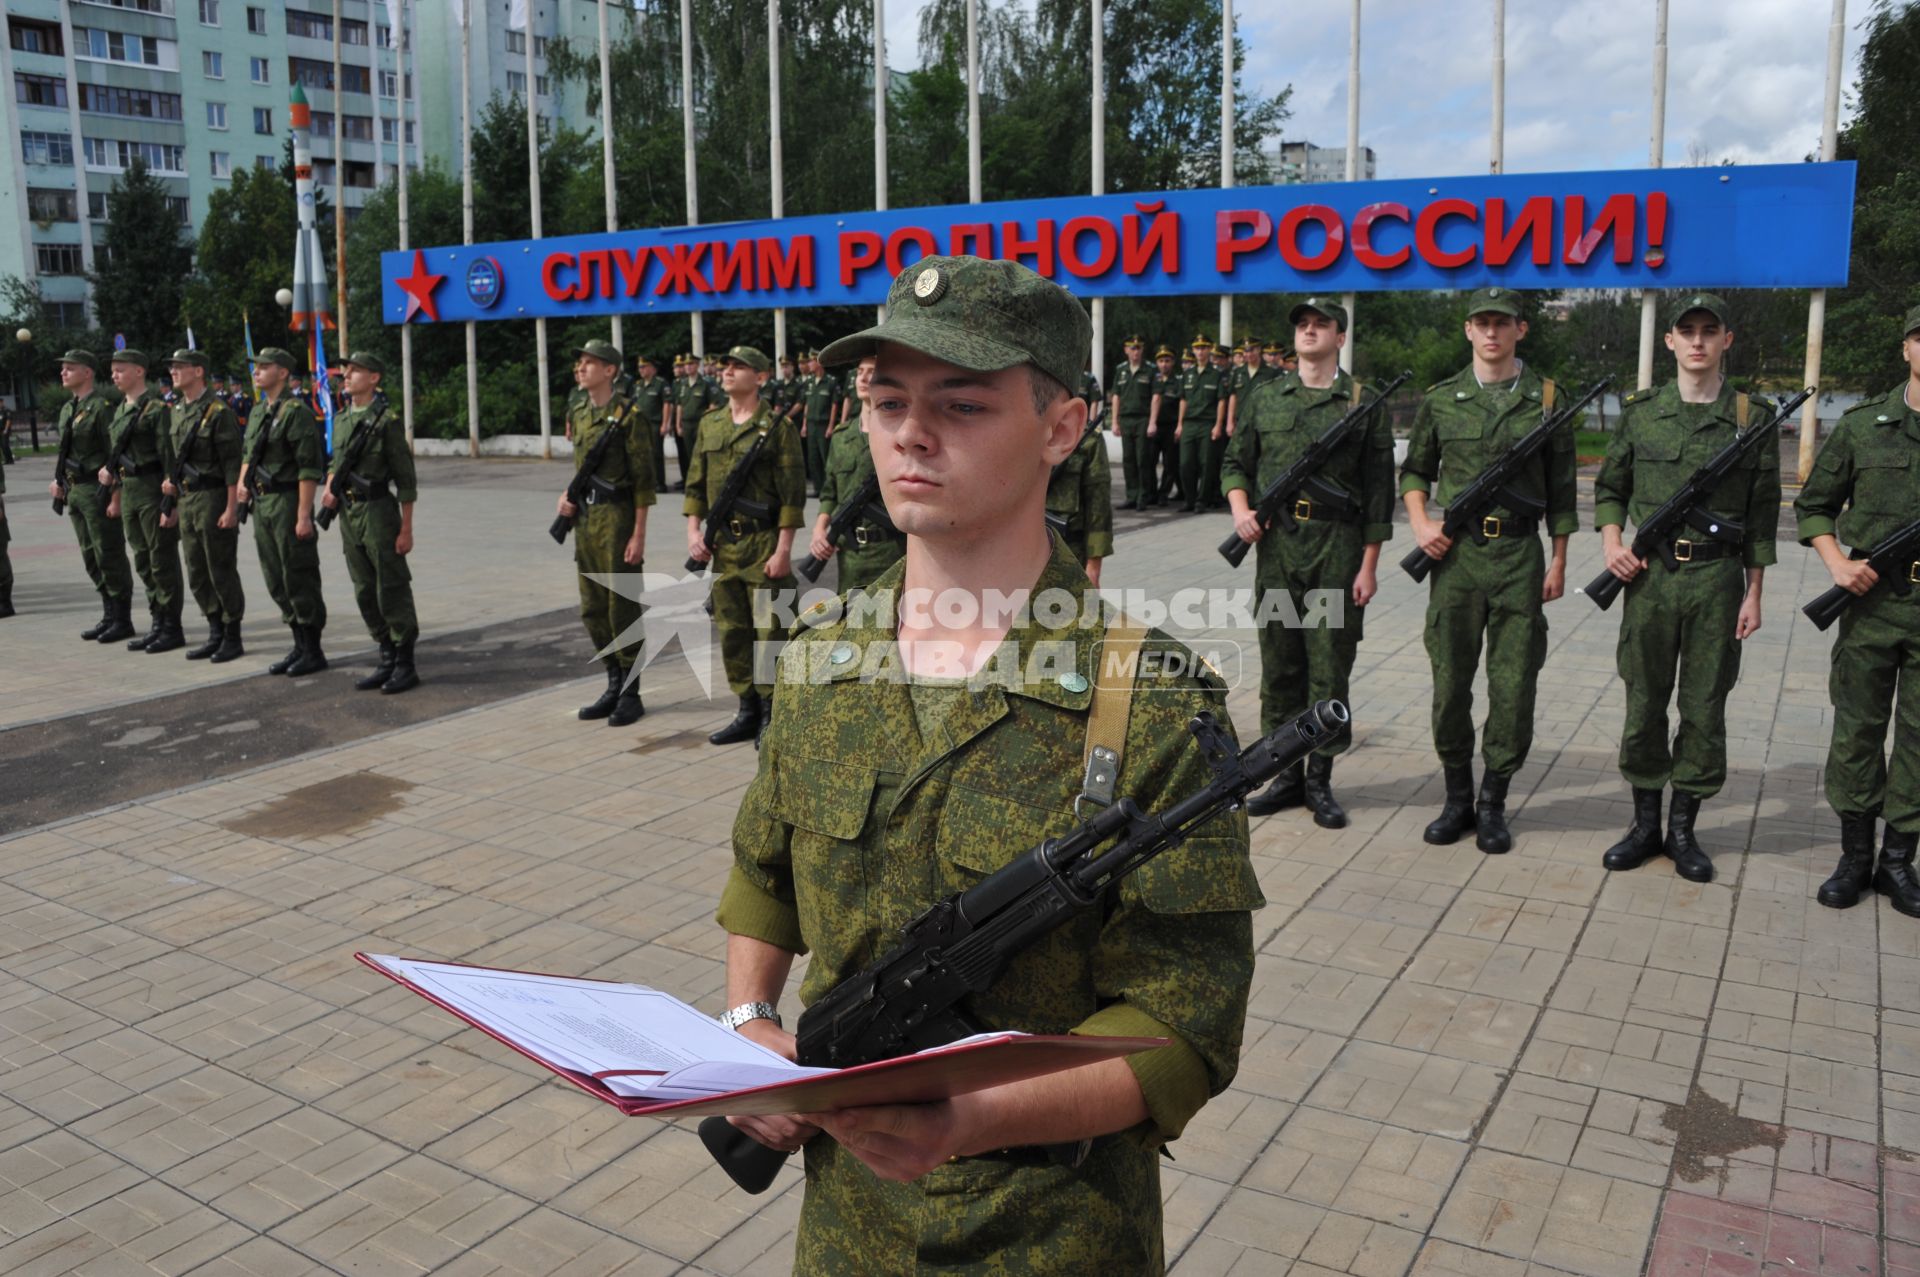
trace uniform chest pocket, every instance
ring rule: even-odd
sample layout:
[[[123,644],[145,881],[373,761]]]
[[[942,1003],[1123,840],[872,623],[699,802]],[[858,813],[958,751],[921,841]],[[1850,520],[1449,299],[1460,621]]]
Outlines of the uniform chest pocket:
[[[771,809],[775,819],[793,828],[796,855],[804,842],[819,845],[857,840],[866,825],[879,773],[873,769],[799,759],[784,763],[775,785]]]
[[[1441,418],[1436,427],[1436,436],[1443,443],[1470,441],[1478,442],[1486,435],[1486,425],[1485,420],[1460,416],[1450,416]]]
[[[1070,811],[1057,810],[975,790],[955,788],[948,793],[937,826],[935,844],[946,891],[965,890],[1050,837],[1064,835],[1078,824]]]
[[[1856,478],[1853,496],[1853,506],[1868,513],[1910,517],[1917,494],[1911,476],[1911,457],[1908,453],[1891,450],[1870,450],[1859,453],[1855,459]]]
[[[1681,446],[1679,440],[1658,439],[1654,440],[1636,440],[1631,447],[1636,465],[1645,463],[1662,464],[1678,463],[1681,456]]]

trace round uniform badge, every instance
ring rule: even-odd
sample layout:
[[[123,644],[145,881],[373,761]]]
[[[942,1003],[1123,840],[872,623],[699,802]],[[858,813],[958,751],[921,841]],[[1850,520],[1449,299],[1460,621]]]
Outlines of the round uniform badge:
[[[948,282],[943,272],[938,267],[927,267],[916,276],[913,286],[913,294],[917,302],[924,306],[931,306],[940,300],[947,290]]]

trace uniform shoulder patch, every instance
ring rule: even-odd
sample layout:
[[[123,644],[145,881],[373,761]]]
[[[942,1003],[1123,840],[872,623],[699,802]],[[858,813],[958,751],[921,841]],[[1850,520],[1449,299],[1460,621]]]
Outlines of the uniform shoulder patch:
[[[1652,397],[1656,392],[1656,388],[1650,387],[1643,389],[1637,390],[1629,394],[1622,400],[1623,406],[1642,402]]]

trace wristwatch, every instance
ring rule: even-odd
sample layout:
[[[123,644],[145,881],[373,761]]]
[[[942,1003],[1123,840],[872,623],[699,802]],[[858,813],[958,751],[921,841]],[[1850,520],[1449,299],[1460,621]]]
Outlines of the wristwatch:
[[[759,1019],[769,1019],[778,1027],[782,1027],[782,1022],[775,1006],[765,1001],[758,1001],[741,1004],[730,1009],[718,1017],[718,1021],[723,1027],[737,1031],[745,1023]]]

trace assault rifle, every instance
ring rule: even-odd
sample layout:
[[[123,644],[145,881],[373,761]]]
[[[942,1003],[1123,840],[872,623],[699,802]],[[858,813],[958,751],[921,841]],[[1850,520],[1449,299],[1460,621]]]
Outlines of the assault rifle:
[[[243,500],[239,501],[236,513],[236,523],[243,526],[248,520],[253,504],[260,494],[259,487],[259,468],[262,463],[265,449],[276,423],[278,410],[270,412],[267,420],[256,437],[251,454],[245,459],[244,474],[241,483]],[[284,396],[283,403],[290,400],[292,396]]]
[[[1263,529],[1271,529],[1277,521],[1289,533],[1297,531],[1296,502],[1303,499],[1338,509],[1352,507],[1351,497],[1317,476],[1333,455],[1355,435],[1370,417],[1413,374],[1409,369],[1390,382],[1371,400],[1353,407],[1321,435],[1261,493],[1253,509]],[[1252,546],[1235,531],[1217,547],[1229,564],[1238,568]]]
[[[68,473],[72,447],[72,422],[70,418],[66,427],[61,432],[55,463],[54,476],[57,492],[52,501],[52,510],[57,516],[65,514],[68,496],[72,485],[71,477]]]
[[[1920,559],[1920,519],[1916,519],[1873,546],[1863,560],[1879,577],[1877,584],[1885,584],[1897,595],[1906,596],[1920,579],[1915,573],[1914,562]],[[1803,612],[1821,632],[1827,630],[1858,597],[1843,587],[1835,585],[1805,606]]]
[[[1525,464],[1542,450],[1560,428],[1570,422],[1612,383],[1610,374],[1594,384],[1578,401],[1551,415],[1500,455],[1448,503],[1442,522],[1443,534],[1453,541],[1466,533],[1478,544],[1486,544],[1487,512],[1496,506],[1524,512],[1525,517],[1537,519],[1545,514],[1544,503],[1520,496],[1509,486]],[[1416,582],[1424,580],[1438,562],[1418,546],[1401,561],[1401,566]]]
[[[344,506],[349,488],[354,487],[351,474],[375,438],[387,415],[385,408],[379,408],[361,419],[356,425],[347,442],[335,456],[333,470],[323,491],[332,494],[336,504],[330,508],[322,501],[316,499],[313,516],[317,529],[325,531]]]
[[[1649,562],[1658,555],[1669,570],[1676,570],[1682,561],[1674,547],[1674,533],[1688,527],[1708,541],[1736,546],[1745,539],[1745,528],[1735,521],[1719,518],[1706,509],[1705,503],[1722,479],[1757,446],[1774,439],[1778,426],[1817,391],[1810,386],[1789,400],[1766,420],[1743,431],[1697,469],[1659,508],[1638,524],[1630,549],[1637,558]],[[1607,610],[1626,584],[1610,570],[1604,570],[1586,586],[1586,593],[1599,608]]]
[[[1343,703],[1329,699],[1313,707],[1236,754],[1230,734],[1208,713],[1197,714],[1188,725],[1213,775],[1205,787],[1159,812],[1146,812],[1124,797],[1061,837],[1046,839],[972,887],[941,900],[904,926],[898,942],[880,958],[845,980],[804,1011],[797,1026],[797,1062],[805,1066],[841,1068],[910,1054],[979,1033],[982,1028],[962,1005],[968,997],[991,988],[1015,957],[1072,918],[1106,905],[1121,879],[1213,818],[1240,805],[1248,794],[1342,730],[1350,717]],[[741,1188],[757,1193],[768,1187],[786,1155],[756,1142],[719,1116],[700,1123],[700,1134],[709,1151]]]
[[[719,534],[727,527],[760,455],[772,433],[772,428],[759,433],[749,448],[728,474],[717,497],[710,506],[703,525],[702,539],[709,557],[704,561],[689,556],[684,570],[695,575],[705,572],[711,563]]]
[[[611,444],[620,436],[632,407],[631,401],[627,401],[587,453],[568,486],[566,500],[577,508],[574,516],[558,515],[549,529],[549,534],[558,545],[563,545],[588,501],[589,493],[609,495],[616,490],[610,481],[598,478],[597,472]]]
[[[879,500],[878,474],[870,474],[852,493],[838,504],[826,527],[825,538],[834,548],[840,548],[857,523]],[[808,581],[816,581],[825,566],[825,561],[815,558],[809,553],[795,563],[795,570]],[[879,519],[891,527],[891,522],[881,506]]]

